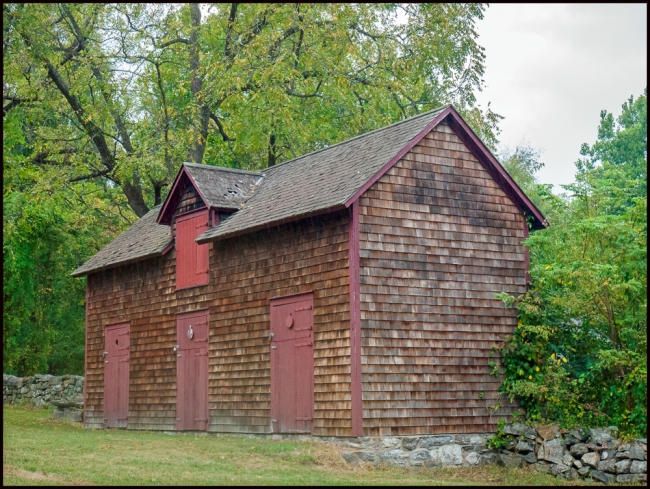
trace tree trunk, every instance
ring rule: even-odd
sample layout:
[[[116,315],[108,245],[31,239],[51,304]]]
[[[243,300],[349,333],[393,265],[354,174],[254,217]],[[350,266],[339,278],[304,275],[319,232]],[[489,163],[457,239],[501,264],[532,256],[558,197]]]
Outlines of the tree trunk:
[[[270,167],[275,166],[277,157],[276,142],[276,137],[274,133],[271,133],[270,138],[269,136],[268,155],[267,166]]]
[[[201,23],[201,18],[200,5],[193,2],[190,6],[192,31],[190,37],[190,53],[191,87],[193,96],[198,108],[198,114],[197,119],[194,124],[194,138],[189,154],[189,159],[195,163],[202,163],[204,153],[207,141],[208,127],[210,115],[210,111],[202,89],[202,76],[200,71],[199,52],[198,40]]]

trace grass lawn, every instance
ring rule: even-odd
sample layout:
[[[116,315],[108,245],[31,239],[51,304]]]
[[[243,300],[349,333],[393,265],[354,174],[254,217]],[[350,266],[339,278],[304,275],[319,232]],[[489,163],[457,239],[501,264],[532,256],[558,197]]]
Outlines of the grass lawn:
[[[569,482],[529,469],[509,470],[496,466],[450,469],[409,469],[366,466],[351,468],[341,458],[339,450],[331,444],[319,442],[275,441],[268,439],[231,436],[170,435],[154,432],[115,430],[86,430],[76,423],[50,419],[51,410],[39,411],[15,407],[3,407],[3,485],[278,485],[585,485],[584,481]]]

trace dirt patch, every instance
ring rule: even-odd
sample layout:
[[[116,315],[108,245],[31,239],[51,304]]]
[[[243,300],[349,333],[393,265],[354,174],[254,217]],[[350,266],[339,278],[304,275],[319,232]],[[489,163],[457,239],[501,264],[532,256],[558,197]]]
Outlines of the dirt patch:
[[[78,480],[69,481],[58,475],[54,474],[45,474],[41,471],[31,472],[18,467],[7,465],[3,465],[3,478],[14,478],[23,479],[29,481],[45,481],[60,485],[93,485],[93,482],[83,481],[76,481]]]

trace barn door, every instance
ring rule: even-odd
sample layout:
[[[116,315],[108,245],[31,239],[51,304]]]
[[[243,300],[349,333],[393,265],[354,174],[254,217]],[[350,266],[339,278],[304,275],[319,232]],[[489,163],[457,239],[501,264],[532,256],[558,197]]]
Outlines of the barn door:
[[[177,361],[177,412],[176,416],[177,430],[207,430],[208,422],[208,311],[181,314],[177,318],[177,343],[176,347]]]
[[[305,294],[297,296],[272,300],[270,313],[271,355],[271,429],[274,433],[311,433],[313,429],[314,392],[313,343],[313,294]]]
[[[104,426],[108,428],[115,427],[126,428],[127,424],[129,404],[129,352],[130,340],[128,323],[108,326],[105,331],[105,337],[104,360],[105,364],[104,377]]]

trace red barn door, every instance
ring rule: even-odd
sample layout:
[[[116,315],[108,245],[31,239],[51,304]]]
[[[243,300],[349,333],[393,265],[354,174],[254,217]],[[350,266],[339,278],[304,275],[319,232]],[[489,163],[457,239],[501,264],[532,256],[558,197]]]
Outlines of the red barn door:
[[[176,416],[177,430],[207,430],[208,422],[208,310],[178,315],[177,320],[177,412]]]
[[[313,294],[304,294],[286,298],[272,299],[270,312],[271,352],[271,428],[274,433],[311,433],[313,428],[314,394],[313,315]]]
[[[105,363],[104,380],[104,426],[108,428],[115,427],[126,428],[127,424],[129,404],[129,348],[130,344],[129,323],[108,326],[105,331],[105,338],[104,359]]]

